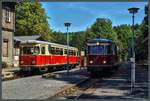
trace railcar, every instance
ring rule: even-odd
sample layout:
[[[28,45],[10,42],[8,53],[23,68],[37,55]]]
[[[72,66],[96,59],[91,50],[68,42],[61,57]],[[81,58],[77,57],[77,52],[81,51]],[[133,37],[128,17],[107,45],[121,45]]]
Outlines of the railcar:
[[[26,40],[28,41],[21,42],[20,46],[21,48],[19,59],[19,64],[21,69],[25,71],[32,70],[38,70],[42,72],[46,71],[51,68],[55,68],[57,67],[61,68],[66,66],[67,62],[67,47],[68,46],[64,45],[53,43],[43,41],[31,40]],[[69,52],[68,59],[69,65],[73,67],[73,66],[75,67],[78,63],[78,49],[74,47],[70,47],[70,45],[68,48]]]
[[[87,58],[87,70],[93,74],[103,71],[109,71],[113,69],[118,67],[119,63],[118,60],[117,51],[117,47],[116,45],[112,40],[103,38],[94,38],[96,39],[91,39],[87,41],[87,50],[86,54]]]

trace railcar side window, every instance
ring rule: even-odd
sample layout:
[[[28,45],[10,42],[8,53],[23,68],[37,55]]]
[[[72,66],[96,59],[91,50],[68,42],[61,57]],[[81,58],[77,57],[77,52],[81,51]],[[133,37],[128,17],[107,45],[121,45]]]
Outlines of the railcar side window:
[[[37,46],[35,46],[34,49],[34,54],[39,54],[40,52],[40,48]]]
[[[72,56],[73,54],[73,50],[69,50],[69,55]]]
[[[51,47],[52,46],[48,45],[48,50],[50,54],[51,52]]]
[[[42,47],[41,49],[41,53],[44,54],[45,54],[45,47]]]
[[[56,54],[59,55],[60,53],[60,49],[58,48],[56,48]]]
[[[67,54],[67,49],[65,49],[64,53]]]
[[[55,50],[54,47],[51,47],[51,53],[54,54],[55,54]]]
[[[63,49],[61,47],[60,51],[60,55],[63,55]]]
[[[105,46],[108,48],[106,48],[107,50],[107,55],[112,55],[113,53],[113,49],[112,45]]]
[[[74,51],[73,50],[73,55],[76,56],[76,52]]]

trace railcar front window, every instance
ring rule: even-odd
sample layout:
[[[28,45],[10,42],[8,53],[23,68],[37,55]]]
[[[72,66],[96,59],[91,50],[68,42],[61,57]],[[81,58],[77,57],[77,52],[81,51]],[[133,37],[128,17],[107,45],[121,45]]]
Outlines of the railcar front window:
[[[105,47],[101,45],[102,46],[90,46],[89,49],[89,54],[92,55],[104,55],[105,53]]]

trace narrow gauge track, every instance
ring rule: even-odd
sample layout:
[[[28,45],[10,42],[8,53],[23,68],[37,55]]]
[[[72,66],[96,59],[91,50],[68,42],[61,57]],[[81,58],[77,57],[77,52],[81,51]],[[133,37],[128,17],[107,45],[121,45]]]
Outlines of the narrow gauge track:
[[[88,94],[86,93],[91,94],[97,89],[95,87],[94,89],[94,84],[101,79],[94,79],[96,80],[91,80],[93,81],[89,84],[87,86],[85,89],[81,89],[83,90],[78,93],[79,94],[72,95],[76,97],[72,98],[76,100],[81,98],[82,98],[82,97],[85,93]]]
[[[97,82],[102,80],[104,78],[108,78],[113,75],[112,74],[111,72],[110,74],[104,75],[99,76],[99,78],[90,78],[90,77],[87,79],[82,81],[77,84],[70,86],[65,87],[65,88],[58,92],[53,96],[50,97],[50,99],[60,99],[58,98],[63,99],[61,98],[70,99],[76,99],[74,100],[79,99],[83,97],[84,97],[85,94],[90,94],[90,95],[97,89],[94,87]]]
[[[91,87],[93,86],[91,85],[93,85],[100,79],[96,79],[88,78],[84,80],[83,80],[76,84],[71,86],[69,86],[58,92],[53,96],[49,97],[53,99],[58,98],[64,97],[68,99],[78,99],[84,92],[85,91]]]

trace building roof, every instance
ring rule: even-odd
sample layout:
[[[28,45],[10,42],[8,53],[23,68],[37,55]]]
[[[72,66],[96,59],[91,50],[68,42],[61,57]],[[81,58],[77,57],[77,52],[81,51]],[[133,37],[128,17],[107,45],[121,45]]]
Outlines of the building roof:
[[[20,42],[28,40],[36,40],[41,37],[39,36],[41,35],[34,35],[32,36],[14,36],[14,40],[16,41],[20,41]]]

